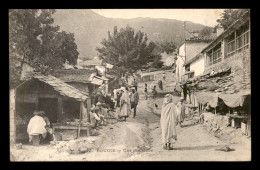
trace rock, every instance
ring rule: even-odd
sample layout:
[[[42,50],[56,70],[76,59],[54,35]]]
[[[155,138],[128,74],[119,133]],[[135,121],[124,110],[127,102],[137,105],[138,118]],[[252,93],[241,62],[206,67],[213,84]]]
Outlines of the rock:
[[[15,149],[17,150],[22,149],[22,143],[18,143],[20,144],[15,144]]]

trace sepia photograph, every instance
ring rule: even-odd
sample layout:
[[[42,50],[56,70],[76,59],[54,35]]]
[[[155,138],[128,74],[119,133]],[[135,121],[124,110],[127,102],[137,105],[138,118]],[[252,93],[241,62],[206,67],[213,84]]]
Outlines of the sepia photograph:
[[[9,106],[10,162],[59,162],[76,161],[85,162],[108,161],[193,161],[233,162],[240,161],[251,161],[251,34],[250,9],[238,9],[234,8],[220,9],[161,9],[156,9],[8,9],[9,31]]]

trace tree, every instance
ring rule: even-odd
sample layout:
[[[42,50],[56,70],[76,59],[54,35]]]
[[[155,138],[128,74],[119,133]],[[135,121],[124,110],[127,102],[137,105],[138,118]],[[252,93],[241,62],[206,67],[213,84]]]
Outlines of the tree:
[[[106,62],[115,65],[115,66],[118,70],[119,75],[128,71],[133,72],[139,69],[148,62],[147,58],[150,56],[155,46],[155,44],[151,42],[148,44],[148,40],[147,35],[140,31],[139,31],[135,33],[134,29],[128,26],[124,28],[122,28],[118,31],[116,26],[115,25],[113,34],[111,35],[109,31],[108,32],[108,38],[103,40],[101,43],[103,47],[97,47],[96,49],[99,53],[99,58],[104,60]]]
[[[56,10],[50,10],[44,9],[40,10],[34,9],[13,9],[9,11],[9,58],[10,72],[9,81],[11,88],[14,87],[20,83],[20,77],[22,65],[22,61],[27,61],[34,67],[40,71],[44,74],[48,74],[53,72],[61,68],[67,59],[70,64],[75,65],[78,57],[77,45],[75,43],[74,35],[70,33],[62,32],[59,31],[59,26],[54,26],[53,24],[54,20],[53,20],[52,16]]]
[[[163,41],[165,42],[159,43],[157,41],[156,45],[158,46],[162,53],[163,52],[167,52],[165,53],[169,54],[173,53],[176,49],[177,48],[175,43],[173,42]]]
[[[247,11],[249,11],[249,9],[226,9],[222,14],[220,19],[219,19],[216,21],[224,27],[224,29],[227,29],[233,22],[237,20]]]
[[[148,61],[150,62],[149,67],[154,68],[161,68],[163,66],[163,62],[161,60],[161,55],[159,54],[155,55],[150,56]]]
[[[209,27],[205,27],[199,32],[199,36],[206,37],[210,36],[212,32],[213,33],[214,32],[214,28]]]

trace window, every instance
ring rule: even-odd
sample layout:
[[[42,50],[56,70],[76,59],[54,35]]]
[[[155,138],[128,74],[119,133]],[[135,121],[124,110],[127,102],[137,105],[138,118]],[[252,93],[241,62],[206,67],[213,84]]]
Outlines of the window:
[[[227,39],[228,43],[227,44],[227,54],[230,56],[234,54],[235,52],[235,33],[233,32]]]
[[[231,56],[236,53],[249,48],[249,38],[250,34],[249,27],[249,22],[246,23],[246,24],[242,26],[237,30],[234,32],[226,39],[228,43],[227,44],[227,57]]]
[[[221,55],[221,43],[217,44],[214,48],[210,50],[207,54],[209,60],[208,61],[208,65],[216,64],[217,63],[221,61],[222,60]]]
[[[189,79],[194,77],[194,72],[190,73],[189,72],[188,77]]]

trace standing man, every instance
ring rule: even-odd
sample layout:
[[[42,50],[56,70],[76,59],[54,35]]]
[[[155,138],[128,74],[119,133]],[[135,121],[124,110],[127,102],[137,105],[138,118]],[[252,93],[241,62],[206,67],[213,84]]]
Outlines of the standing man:
[[[163,86],[161,78],[160,80],[159,78],[158,85],[161,90],[163,90]]]
[[[137,92],[138,83],[134,77],[132,84],[132,85],[135,89]]]
[[[163,74],[163,80],[165,81],[166,80],[166,76],[164,72]]]
[[[160,121],[162,133],[162,141],[164,146],[162,147],[166,150],[172,150],[173,148],[172,144],[173,145],[177,140],[177,137],[176,126],[178,122],[176,118],[177,118],[176,115],[177,113],[176,106],[173,102],[173,95],[169,94],[166,94],[164,98],[161,112],[161,116]]]
[[[123,91],[124,91],[122,94],[121,98],[120,99],[120,118],[124,118],[123,121],[126,121],[126,118],[129,117],[130,113],[131,113],[130,104],[130,99],[128,91],[125,87],[123,87]]]
[[[136,89],[132,89],[131,102],[131,110],[133,107],[134,111],[133,118],[135,118],[136,114],[136,110],[139,100],[139,95],[137,91],[134,90]]]
[[[147,85],[145,82],[145,88],[144,90],[146,101],[148,97],[148,92]]]
[[[185,118],[185,107],[184,100],[185,99],[181,98],[177,105],[178,112],[177,110],[178,114],[177,114],[179,125],[180,123],[180,127],[182,127],[182,125],[181,125],[183,122]]]
[[[154,86],[153,90],[152,88],[153,99],[155,99],[157,97],[157,93],[156,86]]]
[[[181,89],[183,90],[184,100],[186,100],[187,92],[188,91],[187,84],[185,83],[179,87],[183,88]]]
[[[116,87],[113,91],[113,96],[114,108],[116,108],[117,98],[117,90]]]

